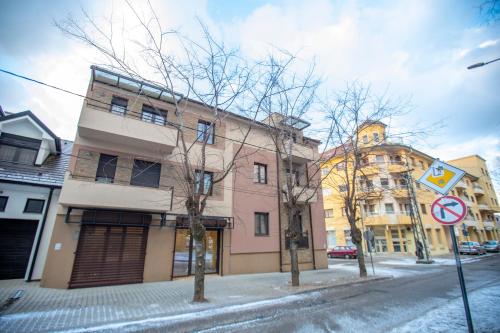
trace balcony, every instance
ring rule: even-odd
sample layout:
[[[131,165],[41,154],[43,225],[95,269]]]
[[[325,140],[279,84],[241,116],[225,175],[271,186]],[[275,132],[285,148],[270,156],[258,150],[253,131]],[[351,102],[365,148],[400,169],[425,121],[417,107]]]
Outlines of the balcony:
[[[165,212],[171,210],[172,198],[172,188],[156,188],[133,186],[127,186],[115,184],[99,183],[71,178],[71,176],[67,176],[61,191],[59,202],[63,205],[75,207],[90,208],[120,209],[153,212]]]
[[[318,154],[316,149],[309,145],[297,143],[293,143],[290,152],[289,148],[289,144],[285,143],[286,149],[282,154],[282,159],[287,160],[285,159],[291,158],[294,163],[302,164],[307,162],[314,161],[318,159]]]
[[[478,204],[478,209],[481,211],[492,211],[492,210],[489,206],[489,205],[481,203]]]
[[[460,180],[455,186],[455,188],[459,188],[466,189],[467,187],[466,183],[464,181]]]
[[[397,220],[398,224],[408,225],[412,224],[411,218],[409,215],[409,211],[408,213],[404,213],[404,212],[397,215]]]
[[[367,163],[369,164],[361,165],[360,172],[362,175],[366,176],[375,174],[379,174],[380,170],[379,165],[376,163]]]
[[[87,105],[82,111],[78,125],[78,133],[80,137],[92,140],[96,140],[110,144],[126,150],[131,147],[160,154],[163,153],[169,154],[177,145],[178,133],[176,129],[167,125],[159,125],[105,111],[101,111]]]
[[[461,198],[463,202],[464,201],[465,204],[470,207],[470,205],[471,207],[473,203],[472,202],[469,198],[462,196],[460,196],[460,200]]]
[[[402,161],[393,161],[388,164],[387,169],[389,173],[400,173],[405,172],[407,168],[406,167],[404,162]]]
[[[298,249],[307,249],[309,248],[308,235],[308,231],[306,231],[299,235],[298,244]],[[290,237],[287,235],[285,235],[285,249],[288,250],[290,246]]]
[[[474,184],[473,187],[474,194],[479,195],[484,195],[485,193],[483,188],[479,185],[478,184]]]
[[[471,217],[467,217],[461,222],[464,224],[468,227],[478,227],[478,222]]]
[[[393,196],[393,197],[400,198],[405,198],[409,197],[409,195],[407,187],[403,185],[399,185],[392,188],[391,192]]]
[[[297,196],[297,202],[300,203],[315,203],[317,200],[317,192],[315,189],[309,188],[305,186],[294,186],[292,192],[292,193],[296,198]],[[287,188],[285,185],[283,188],[283,201],[288,203],[288,199],[286,194],[287,192]]]
[[[491,230],[495,227],[495,223],[493,221],[485,220],[487,221],[483,221],[483,224],[486,230]]]

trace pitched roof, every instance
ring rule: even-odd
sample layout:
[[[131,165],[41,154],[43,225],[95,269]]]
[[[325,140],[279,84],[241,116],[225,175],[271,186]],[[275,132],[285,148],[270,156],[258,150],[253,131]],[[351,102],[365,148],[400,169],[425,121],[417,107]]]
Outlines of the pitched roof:
[[[63,183],[66,170],[68,169],[69,162],[71,155],[73,142],[65,140],[60,140],[62,144],[60,148],[61,153],[57,155],[50,155],[41,166],[29,165],[0,161],[0,183],[2,180],[6,181],[48,186],[61,187]]]
[[[17,113],[7,114],[4,116],[0,117],[0,122],[2,122],[8,120],[19,118],[26,116],[30,117],[34,122],[38,125],[48,134],[54,139],[56,148],[56,151],[60,153],[61,151],[61,142],[60,138],[53,133],[39,118],[30,111],[28,110],[26,111],[19,112]]]

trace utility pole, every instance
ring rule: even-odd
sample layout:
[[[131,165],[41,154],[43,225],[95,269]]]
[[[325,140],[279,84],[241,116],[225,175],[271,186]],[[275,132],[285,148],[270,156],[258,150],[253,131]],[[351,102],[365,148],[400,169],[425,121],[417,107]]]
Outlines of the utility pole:
[[[424,249],[424,259],[417,259],[417,263],[424,263],[429,264],[433,262],[431,259],[421,218],[418,208],[418,203],[416,198],[416,194],[413,185],[413,179],[411,173],[414,170],[409,168],[408,159],[406,155],[406,172],[405,170],[406,178],[406,183],[408,194],[410,201],[410,217],[412,225],[413,232],[415,240],[415,248],[417,248],[417,243],[420,239]]]

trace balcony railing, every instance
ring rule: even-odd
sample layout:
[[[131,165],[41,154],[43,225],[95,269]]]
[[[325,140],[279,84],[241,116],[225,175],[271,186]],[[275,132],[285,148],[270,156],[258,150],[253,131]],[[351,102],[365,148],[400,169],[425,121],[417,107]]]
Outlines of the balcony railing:
[[[178,132],[174,127],[167,125],[160,125],[125,115],[112,113],[108,111],[99,109],[91,105],[87,104],[82,111],[78,125],[78,133],[80,137],[92,140],[97,140],[104,143],[125,148],[132,147],[140,149],[146,152],[150,151],[156,154],[163,153],[171,153],[173,149],[177,146]]]
[[[65,206],[131,210],[154,212],[165,212],[171,210],[173,189],[170,187],[164,187],[156,188],[136,186],[129,186],[111,183],[98,183],[91,181],[73,178],[68,174],[65,180],[59,199],[60,204]]]
[[[462,188],[466,189],[467,187],[466,183],[464,181],[460,180],[455,186],[457,188]]]
[[[298,248],[301,249],[307,249],[309,248],[308,235],[308,231],[306,231],[299,235],[298,244]],[[290,247],[290,237],[287,235],[285,235],[285,248],[287,251]]]
[[[315,203],[317,200],[317,190],[303,186],[294,186],[292,190],[292,195],[295,196],[298,203]],[[283,198],[284,202],[288,202],[288,195],[287,186],[283,186]]]
[[[310,161],[318,160],[318,153],[315,148],[308,144],[292,143],[291,152],[289,148],[289,144],[285,143],[285,150],[282,154],[282,159],[287,159],[291,158],[295,163],[306,163]]]
[[[473,185],[473,190],[475,194],[479,195],[483,195],[485,194],[484,190],[480,185],[476,184]]]
[[[489,211],[493,210],[489,207],[489,205],[481,203],[478,204],[478,209],[481,211]]]
[[[487,221],[483,221],[483,224],[486,229],[487,227],[487,230],[490,230],[494,228],[495,227],[495,223],[493,221],[485,220]]]

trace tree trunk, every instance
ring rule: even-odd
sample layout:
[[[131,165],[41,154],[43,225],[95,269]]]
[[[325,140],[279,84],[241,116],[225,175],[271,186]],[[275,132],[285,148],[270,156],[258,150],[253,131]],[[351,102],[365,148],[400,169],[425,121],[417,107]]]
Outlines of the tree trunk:
[[[205,254],[206,250],[205,239],[205,229],[201,221],[200,215],[196,211],[196,209],[187,210],[190,212],[190,220],[191,232],[193,239],[193,246],[195,253],[195,274],[194,289],[193,302],[205,302],[204,291],[205,263]]]
[[[299,277],[300,272],[299,272],[298,251],[298,246],[297,241],[294,237],[290,237],[290,245],[289,249],[291,261],[292,286],[299,286],[300,282]]]
[[[367,272],[366,268],[363,248],[362,243],[363,242],[361,230],[356,226],[355,222],[353,222],[349,221],[351,225],[351,235],[353,243],[356,245],[357,251],[357,257],[359,269],[359,273],[361,278],[367,277]]]
[[[205,243],[202,238],[200,241],[195,238],[192,240],[194,241],[195,261],[195,274],[194,291],[193,302],[205,302],[206,300],[204,296],[204,288],[205,266],[205,253],[206,249],[205,247]]]

